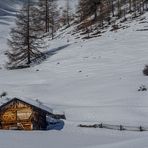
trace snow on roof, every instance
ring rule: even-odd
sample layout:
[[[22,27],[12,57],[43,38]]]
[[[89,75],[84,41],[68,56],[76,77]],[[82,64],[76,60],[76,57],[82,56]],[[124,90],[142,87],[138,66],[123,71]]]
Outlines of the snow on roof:
[[[41,109],[50,113],[53,113],[53,109],[47,106],[42,102],[37,99],[35,100],[28,98],[22,98],[24,99],[20,98],[3,98],[1,99],[0,100],[0,106],[1,106],[10,101],[14,99],[17,99],[27,103],[31,105]]]

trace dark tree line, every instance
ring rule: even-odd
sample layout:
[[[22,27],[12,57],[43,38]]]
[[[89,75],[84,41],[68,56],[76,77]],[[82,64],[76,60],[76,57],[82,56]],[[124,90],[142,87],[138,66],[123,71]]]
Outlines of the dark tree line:
[[[79,22],[84,22],[84,28],[88,25],[88,21],[90,25],[91,23],[87,20],[90,20],[90,17],[93,17],[93,19],[91,19],[94,23],[97,22],[99,23],[99,26],[103,27],[105,21],[106,22],[110,24],[110,21],[112,17],[116,17],[118,19],[122,18],[126,19],[126,15],[129,13],[133,14],[133,17],[135,17],[141,14],[143,14],[144,11],[148,10],[148,0],[80,0],[79,2],[77,14],[78,14]]]
[[[62,15],[59,15],[59,12],[57,8],[57,0],[40,0],[36,3],[32,3],[31,0],[27,0],[27,1],[24,5],[19,13],[17,14],[15,27],[11,29],[10,36],[8,40],[9,49],[7,53],[9,61],[7,64],[8,67],[18,67],[24,65],[30,66],[34,58],[45,55],[42,52],[42,48],[45,48],[46,44],[45,43],[45,37],[50,37],[53,39],[56,31],[63,25],[70,26],[71,17],[71,13],[69,4],[69,0],[66,0],[66,9],[64,10]],[[78,10],[77,13],[78,23],[83,24],[79,27],[86,30],[89,36],[89,29],[94,23],[98,24],[97,29],[102,28],[107,24],[111,24],[112,16],[116,19],[122,18],[126,21],[126,14],[131,13],[133,17],[135,17],[141,14],[148,9],[148,0],[79,0]]]

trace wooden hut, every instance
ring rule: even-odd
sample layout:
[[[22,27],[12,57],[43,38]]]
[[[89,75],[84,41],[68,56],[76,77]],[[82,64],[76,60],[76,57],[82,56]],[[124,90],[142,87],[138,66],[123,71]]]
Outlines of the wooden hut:
[[[54,118],[61,117],[58,115],[54,115],[51,108],[47,107],[37,100],[35,101],[31,100],[27,101],[21,99],[15,98],[8,100],[3,104],[0,107],[0,129],[5,129],[5,130],[9,129],[24,130],[46,130],[47,124],[46,120],[47,116],[50,116]]]

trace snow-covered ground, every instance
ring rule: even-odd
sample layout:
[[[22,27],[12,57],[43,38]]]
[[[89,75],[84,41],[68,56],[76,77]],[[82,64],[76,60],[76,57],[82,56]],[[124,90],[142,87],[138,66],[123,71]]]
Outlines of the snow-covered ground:
[[[11,25],[0,24],[0,64],[2,68],[0,71],[0,92],[7,91],[10,97],[14,97],[38,99],[42,101],[51,107],[56,110],[64,111],[67,119],[63,130],[59,131],[36,131],[32,132],[12,131],[0,131],[0,146],[3,148],[11,148],[12,146],[15,148],[44,148],[48,147],[57,148],[112,148],[146,148],[148,145],[147,141],[148,132],[141,132],[115,131],[103,129],[90,129],[77,127],[78,124],[85,123],[93,124],[101,122],[111,124],[119,124],[139,126],[148,126],[148,92],[137,92],[138,88],[142,85],[148,86],[147,77],[143,76],[142,71],[144,65],[148,63],[148,43],[147,41],[148,35],[147,31],[136,31],[142,29],[148,29],[148,13],[131,22],[128,22],[123,25],[130,26],[126,29],[121,29],[116,32],[110,32],[109,30],[100,37],[88,40],[76,39],[67,32],[71,30],[71,28],[64,32],[59,32],[60,35],[50,43],[48,50],[58,49],[56,53],[45,61],[38,65],[31,68],[20,70],[6,70],[3,65],[6,61],[5,50],[9,48],[6,45],[6,40]],[[139,20],[145,16],[147,20]]]
[[[66,126],[64,130],[62,131],[47,131],[43,132],[39,131],[30,132],[16,131],[0,131],[0,135],[1,139],[0,140],[0,144],[2,148],[12,148],[10,147],[19,148],[45,148],[49,147],[56,148],[104,148],[145,148],[148,146],[147,139],[148,133],[123,132],[106,130],[102,130],[98,129],[99,130],[93,129],[83,129],[71,126]]]

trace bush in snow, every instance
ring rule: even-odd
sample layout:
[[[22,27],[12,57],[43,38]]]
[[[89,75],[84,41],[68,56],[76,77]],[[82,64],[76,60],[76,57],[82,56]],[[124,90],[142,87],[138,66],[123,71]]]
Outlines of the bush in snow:
[[[5,91],[1,93],[0,96],[1,98],[6,96],[7,95],[7,91],[6,93]]]
[[[148,76],[148,65],[145,65],[145,68],[143,70],[143,74],[146,76]]]
[[[138,90],[139,91],[147,91],[147,89],[145,85],[141,85]]]

